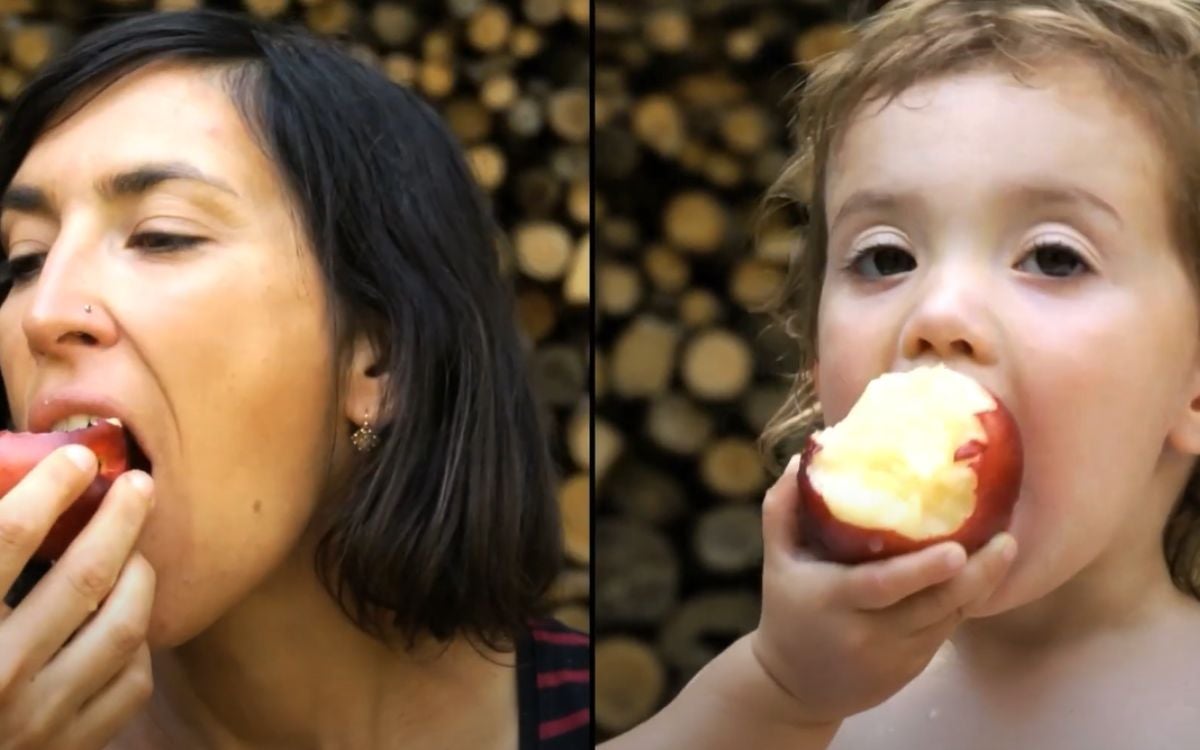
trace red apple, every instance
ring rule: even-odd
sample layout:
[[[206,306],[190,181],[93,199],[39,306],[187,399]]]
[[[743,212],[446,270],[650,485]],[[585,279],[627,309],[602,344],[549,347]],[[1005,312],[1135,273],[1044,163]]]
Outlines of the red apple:
[[[888,373],[873,380],[847,416],[836,425],[812,435],[804,449],[798,478],[803,504],[802,531],[805,545],[822,559],[850,564],[900,555],[945,541],[957,541],[971,554],[1008,525],[1022,484],[1023,454],[1019,430],[1010,412],[999,399],[972,378],[940,365],[902,373]]]
[[[126,437],[123,427],[104,421],[86,428],[64,432],[30,433],[0,432],[0,501],[38,463],[56,449],[66,444],[75,443],[85,445],[97,456],[99,465],[97,475],[78,499],[61,514],[34,555],[36,559],[52,561],[58,558],[91,518],[114,480],[128,468]]]

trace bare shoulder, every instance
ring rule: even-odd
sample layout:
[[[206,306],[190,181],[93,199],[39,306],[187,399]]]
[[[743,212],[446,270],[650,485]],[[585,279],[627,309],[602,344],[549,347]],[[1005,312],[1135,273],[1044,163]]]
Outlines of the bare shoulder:
[[[1155,724],[1155,737],[1174,738],[1177,747],[1194,746],[1200,734],[1200,706],[1194,697],[1200,693],[1200,603],[1196,603],[1165,625],[1163,630],[1127,646],[1133,655],[1123,669],[1113,668],[1114,678],[1103,681],[1102,704],[1097,709],[1117,714],[1121,705],[1128,705],[1142,716],[1141,725]]]

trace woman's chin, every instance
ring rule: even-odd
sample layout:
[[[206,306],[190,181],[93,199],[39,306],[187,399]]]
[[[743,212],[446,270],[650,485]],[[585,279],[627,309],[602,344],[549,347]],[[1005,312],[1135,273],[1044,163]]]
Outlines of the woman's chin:
[[[172,649],[184,645],[204,632],[219,620],[221,612],[228,606],[199,595],[190,599],[161,596],[154,603],[147,629],[146,637],[147,643],[151,649]]]
[[[147,644],[151,651],[175,648],[186,642],[196,635],[197,628],[181,627],[177,617],[172,617],[169,613],[153,611],[146,635]]]

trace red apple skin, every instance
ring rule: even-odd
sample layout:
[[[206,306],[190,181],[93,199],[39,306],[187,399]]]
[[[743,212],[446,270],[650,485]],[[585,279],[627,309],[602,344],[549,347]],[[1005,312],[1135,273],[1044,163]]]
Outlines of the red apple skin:
[[[1020,489],[1023,470],[1023,450],[1019,430],[1010,411],[996,398],[997,409],[977,414],[988,441],[986,445],[971,440],[956,452],[956,460],[975,455],[969,465],[977,475],[975,509],[957,530],[948,534],[916,540],[890,529],[864,527],[842,521],[835,517],[821,495],[810,483],[807,470],[821,446],[810,436],[803,453],[798,479],[802,502],[802,533],[804,546],[817,556],[828,561],[851,564],[883,559],[925,548],[944,541],[959,542],[969,555],[982,547],[996,534],[1008,527]]]
[[[99,465],[97,475],[78,499],[61,514],[33,556],[36,560],[53,561],[62,555],[68,546],[92,517],[112,483],[128,466],[125,433],[123,429],[107,422],[101,422],[91,427],[67,432],[27,433],[0,431],[0,500],[43,459],[59,447],[72,443],[85,445],[97,456]]]

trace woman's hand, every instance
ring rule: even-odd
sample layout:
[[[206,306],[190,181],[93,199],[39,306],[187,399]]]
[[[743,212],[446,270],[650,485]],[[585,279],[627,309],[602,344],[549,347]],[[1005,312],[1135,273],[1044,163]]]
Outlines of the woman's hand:
[[[882,561],[850,566],[818,561],[798,546],[801,506],[797,484],[798,458],[794,458],[776,484],[768,492],[763,505],[764,559],[762,612],[759,626],[751,636],[751,650],[765,674],[796,702],[797,720],[817,725],[834,723],[886,701],[920,673],[971,608],[984,602],[998,587],[1016,553],[1016,540],[1006,532],[998,535],[969,559],[960,544],[946,543]]]
[[[0,604],[0,749],[85,750],[104,747],[148,699],[152,689],[149,651],[145,639],[154,594],[155,574],[148,562],[133,549],[152,503],[152,479],[142,471],[126,472],[113,484],[92,520],[49,572],[13,610]],[[85,447],[74,445],[55,450],[0,500],[0,592],[8,591],[59,515],[78,497],[96,474],[96,457]]]

